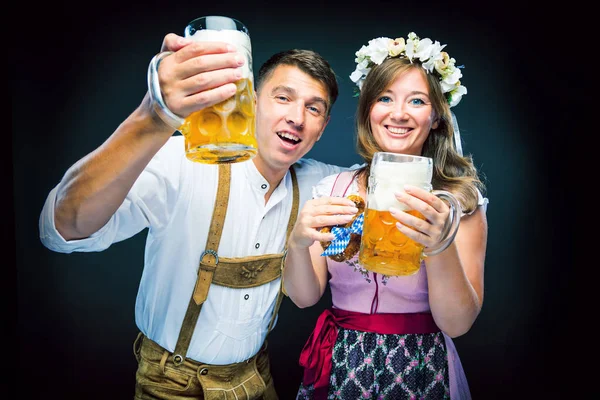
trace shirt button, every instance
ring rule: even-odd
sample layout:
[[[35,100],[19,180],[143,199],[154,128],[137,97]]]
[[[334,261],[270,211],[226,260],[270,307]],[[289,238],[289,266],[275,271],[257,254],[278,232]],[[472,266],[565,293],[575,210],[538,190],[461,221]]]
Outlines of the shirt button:
[[[247,293],[244,297],[245,300],[248,300],[249,299],[249,295]]]
[[[260,243],[256,243],[255,246],[256,250],[257,249],[260,247]]]
[[[262,184],[261,187],[262,189],[266,189],[267,187],[267,185],[266,184]]]

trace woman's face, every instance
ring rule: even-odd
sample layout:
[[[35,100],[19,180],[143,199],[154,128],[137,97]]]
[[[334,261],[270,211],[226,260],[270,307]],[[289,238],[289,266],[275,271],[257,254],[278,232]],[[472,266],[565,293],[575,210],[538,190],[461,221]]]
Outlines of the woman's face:
[[[385,91],[378,96],[370,111],[370,121],[372,133],[376,141],[384,151],[389,152],[417,155],[422,155],[423,145],[428,136],[431,129],[437,128],[438,124],[429,96],[427,83],[421,72],[415,68],[411,69],[397,77]]]

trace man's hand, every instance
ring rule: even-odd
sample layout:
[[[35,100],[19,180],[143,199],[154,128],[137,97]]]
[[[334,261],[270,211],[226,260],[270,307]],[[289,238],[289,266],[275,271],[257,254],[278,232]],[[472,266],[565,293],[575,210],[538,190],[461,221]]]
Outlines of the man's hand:
[[[163,99],[171,111],[180,117],[184,118],[194,112],[218,103],[234,95],[236,91],[236,87],[234,83],[242,77],[242,71],[240,67],[245,63],[245,59],[232,45],[222,42],[199,42],[170,33],[165,36],[161,50],[174,52],[162,59],[158,68],[159,81]]]

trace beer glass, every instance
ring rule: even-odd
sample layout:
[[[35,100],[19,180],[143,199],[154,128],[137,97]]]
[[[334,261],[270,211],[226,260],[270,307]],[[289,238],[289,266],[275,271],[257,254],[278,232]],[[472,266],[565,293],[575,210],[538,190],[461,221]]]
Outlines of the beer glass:
[[[255,96],[250,37],[246,26],[235,19],[223,16],[203,16],[192,21],[185,27],[185,36],[196,41],[220,41],[234,45],[245,58],[245,64],[241,67],[243,71],[242,78],[236,82],[237,90],[234,96],[220,103],[193,113],[186,118],[180,130],[185,139],[185,152],[188,159],[197,162],[211,164],[232,163],[244,161],[253,158],[257,152],[257,143],[255,133]]]
[[[363,230],[359,252],[359,263],[368,270],[390,276],[411,275],[418,272],[424,255],[435,255],[446,249],[456,235],[462,211],[457,200],[450,192],[432,189],[433,159],[426,157],[384,152],[379,152],[374,155],[368,180],[367,200],[365,209]],[[395,225],[397,221],[389,212],[389,207],[394,207],[419,218],[426,219],[419,211],[408,209],[406,205],[397,200],[394,193],[401,192],[406,184],[416,186],[431,192],[449,203],[450,211],[450,218],[445,227],[444,240],[434,247],[426,248],[421,244],[411,239],[398,230]]]

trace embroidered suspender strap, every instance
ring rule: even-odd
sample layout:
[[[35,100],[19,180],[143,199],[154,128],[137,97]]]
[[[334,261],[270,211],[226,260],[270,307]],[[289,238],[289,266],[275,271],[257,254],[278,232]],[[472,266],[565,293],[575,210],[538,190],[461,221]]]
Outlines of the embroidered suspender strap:
[[[287,228],[283,254],[280,260],[280,268],[279,272],[281,277],[280,283],[280,287],[271,320],[268,327],[267,334],[271,331],[280,307],[284,295],[283,284],[283,270],[285,263],[285,259],[287,252],[288,240],[296,221],[299,209],[299,191],[296,174],[293,165],[290,169],[293,187],[293,199],[291,212]]]
[[[253,256],[234,258],[219,257],[218,267],[214,273],[212,283],[231,288],[247,288],[259,286],[270,282],[278,278],[280,274],[280,268],[281,254],[266,254],[259,256]]]
[[[183,363],[203,304],[207,297],[211,283],[234,288],[242,288],[255,287],[272,281],[281,276],[284,254],[270,254],[255,256],[235,258],[218,257],[217,253],[221,236],[228,203],[231,173],[231,164],[220,164],[219,169],[219,181],[213,214],[205,251],[201,255],[197,282],[183,321],[173,356],[173,362],[176,367]],[[293,198],[292,209],[288,223],[285,249],[287,246],[287,240],[296,221],[299,205],[299,191],[295,171],[290,168],[293,187]],[[268,330],[272,327],[281,302],[281,286]]]
[[[181,365],[184,361],[200,312],[203,303],[206,299],[208,292],[216,267],[219,262],[217,252],[222,232],[228,202],[230,185],[231,171],[231,164],[219,164],[219,173],[218,186],[212,218],[205,251],[201,255],[197,281],[184,318],[173,355],[173,363],[177,366]]]
[[[231,288],[247,288],[259,286],[275,280],[281,276],[283,252],[278,254],[267,254],[258,256],[238,257],[234,258],[218,257],[218,266],[213,275],[212,283]],[[291,172],[293,191],[293,195],[292,208],[288,222],[286,237],[286,244],[297,217],[299,205],[299,193],[295,171],[291,167]]]

